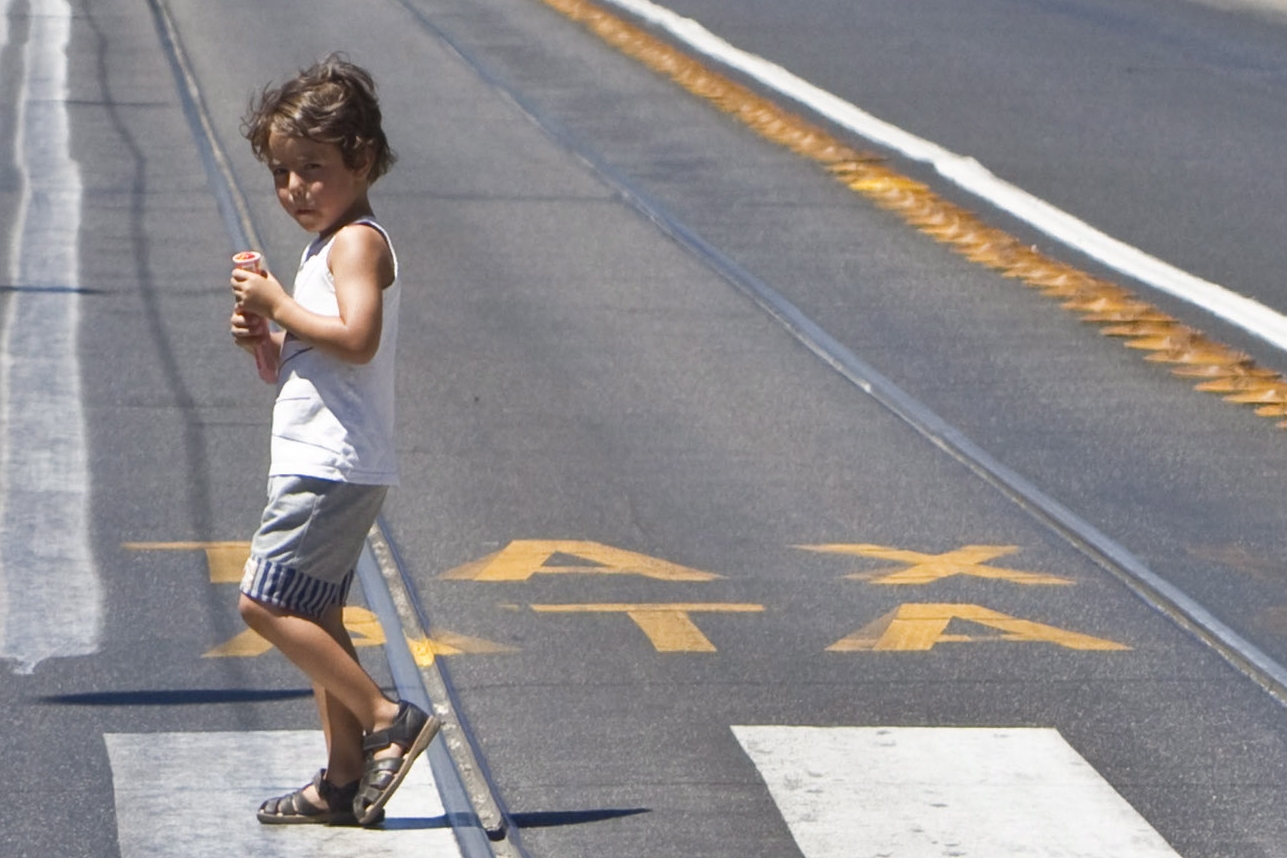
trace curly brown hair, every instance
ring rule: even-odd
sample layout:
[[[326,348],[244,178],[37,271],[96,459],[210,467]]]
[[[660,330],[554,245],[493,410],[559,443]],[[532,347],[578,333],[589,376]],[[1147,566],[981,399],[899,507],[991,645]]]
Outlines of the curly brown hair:
[[[269,136],[273,133],[336,145],[349,169],[357,168],[369,153],[371,165],[367,178],[372,183],[388,171],[396,159],[382,128],[382,116],[372,76],[364,69],[350,62],[344,54],[334,53],[279,86],[266,86],[251,102],[242,122],[241,130],[259,161],[267,161]]]

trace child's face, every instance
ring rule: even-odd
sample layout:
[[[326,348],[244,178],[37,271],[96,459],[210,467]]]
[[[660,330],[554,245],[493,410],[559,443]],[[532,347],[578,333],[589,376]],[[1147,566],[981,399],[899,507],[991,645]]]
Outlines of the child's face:
[[[345,163],[340,149],[336,145],[273,133],[268,140],[268,165],[272,173],[280,205],[306,230],[323,235],[369,211],[367,192],[369,184],[366,179],[368,165],[364,164],[352,169]]]

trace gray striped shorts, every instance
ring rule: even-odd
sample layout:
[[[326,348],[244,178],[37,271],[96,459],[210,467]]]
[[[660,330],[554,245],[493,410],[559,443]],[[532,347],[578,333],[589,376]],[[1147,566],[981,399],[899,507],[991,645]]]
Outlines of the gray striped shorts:
[[[331,608],[344,605],[365,539],[382,506],[389,487],[346,483],[300,476],[276,476],[269,479],[268,501],[260,526],[254,536],[240,588],[247,597],[294,614],[320,619]]]

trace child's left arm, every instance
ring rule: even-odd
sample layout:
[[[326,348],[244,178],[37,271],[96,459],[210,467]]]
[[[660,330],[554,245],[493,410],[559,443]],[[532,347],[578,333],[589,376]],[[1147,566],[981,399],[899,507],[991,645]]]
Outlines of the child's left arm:
[[[361,364],[371,360],[378,349],[382,330],[383,290],[394,281],[393,255],[380,232],[364,225],[350,225],[341,229],[334,238],[329,255],[329,263],[335,286],[339,316],[323,316],[306,309],[292,298],[272,275],[261,276],[248,272],[233,272],[234,293],[245,310],[262,315],[299,339],[347,362]]]

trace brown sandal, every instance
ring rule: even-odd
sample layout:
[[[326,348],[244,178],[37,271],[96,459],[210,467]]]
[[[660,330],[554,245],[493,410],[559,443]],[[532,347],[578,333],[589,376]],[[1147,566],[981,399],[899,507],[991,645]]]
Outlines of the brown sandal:
[[[363,741],[365,760],[364,772],[352,802],[352,814],[360,825],[374,825],[383,815],[383,807],[404,779],[416,757],[425,750],[440,729],[440,720],[407,701],[400,701],[399,713],[393,724],[387,729],[368,734]],[[376,759],[374,753],[396,744],[404,749],[400,757]]]
[[[288,794],[267,800],[261,806],[257,815],[260,822],[266,824],[304,824],[353,825],[357,823],[353,811],[353,800],[358,791],[359,781],[338,787],[326,780],[326,769],[321,769],[311,783],[326,806],[319,807],[311,803],[304,795],[307,786]]]

